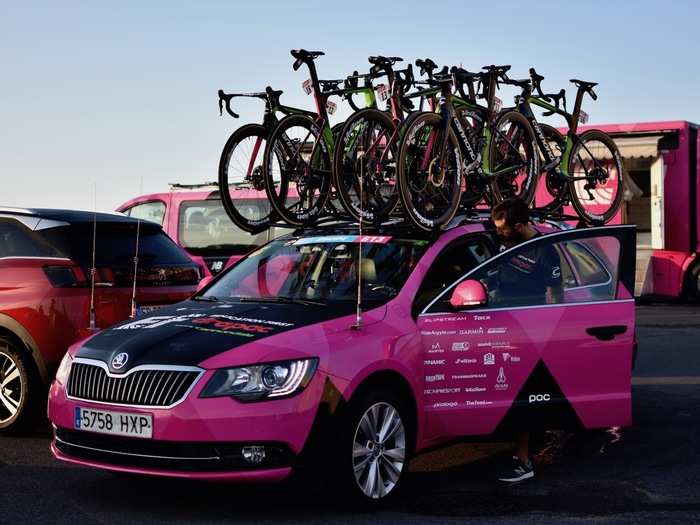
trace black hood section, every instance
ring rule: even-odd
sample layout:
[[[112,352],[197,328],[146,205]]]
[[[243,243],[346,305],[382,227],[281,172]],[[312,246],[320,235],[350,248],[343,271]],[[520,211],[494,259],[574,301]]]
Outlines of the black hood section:
[[[116,325],[94,336],[78,351],[77,357],[105,361],[113,373],[123,373],[136,366],[144,364],[161,364],[187,366],[194,366],[207,359],[241,345],[294,329],[348,315],[354,312],[353,305],[329,306],[264,303],[213,303],[198,301],[187,301]]]

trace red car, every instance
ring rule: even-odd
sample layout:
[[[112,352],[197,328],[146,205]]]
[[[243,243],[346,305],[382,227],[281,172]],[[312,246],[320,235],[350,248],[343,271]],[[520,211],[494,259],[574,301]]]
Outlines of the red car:
[[[134,261],[138,221],[121,215],[60,210],[0,208],[0,432],[20,429],[43,407],[47,387],[69,345],[89,334],[91,301],[90,269],[93,265],[93,222],[96,217],[95,282],[94,304],[96,327],[105,328],[128,318],[132,311]],[[201,268],[155,224],[140,220],[138,264],[135,299],[138,312],[145,312],[186,299],[194,292],[201,277]]]

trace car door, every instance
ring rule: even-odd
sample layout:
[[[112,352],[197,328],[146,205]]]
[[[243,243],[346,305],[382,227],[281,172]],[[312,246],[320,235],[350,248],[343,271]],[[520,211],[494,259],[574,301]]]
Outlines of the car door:
[[[537,237],[503,252],[462,276],[422,311],[417,320],[423,339],[427,362],[434,362],[432,370],[426,364],[426,430],[428,436],[476,435],[516,429],[580,426],[590,428],[629,424],[631,420],[631,369],[634,338],[634,301],[632,295],[634,283],[635,229],[632,225],[563,231]],[[562,273],[569,275],[556,302],[548,302],[546,296],[519,296],[499,290],[497,275],[515,258],[552,246],[561,260]],[[488,293],[488,304],[477,308],[455,311],[448,301],[454,288],[460,282],[469,279],[482,282]],[[432,359],[429,355],[445,356]]]

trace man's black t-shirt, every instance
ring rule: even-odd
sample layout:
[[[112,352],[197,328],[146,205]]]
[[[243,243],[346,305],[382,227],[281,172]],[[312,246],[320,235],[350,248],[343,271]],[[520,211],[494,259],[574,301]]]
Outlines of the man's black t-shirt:
[[[518,252],[498,266],[496,278],[494,299],[499,303],[506,302],[510,305],[524,304],[522,305],[542,304],[546,303],[546,291],[547,287],[557,288],[561,286],[561,264],[558,252],[551,244],[541,245]]]

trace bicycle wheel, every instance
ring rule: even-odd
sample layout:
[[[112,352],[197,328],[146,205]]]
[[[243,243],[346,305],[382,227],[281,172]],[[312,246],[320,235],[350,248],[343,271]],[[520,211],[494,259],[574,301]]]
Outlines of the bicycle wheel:
[[[581,219],[590,224],[604,224],[610,221],[618,211],[622,202],[624,190],[623,178],[624,174],[624,169],[618,149],[613,140],[606,134],[598,130],[588,130],[579,136],[569,159],[568,173],[570,178],[569,183],[569,195],[572,205]]]
[[[417,227],[428,231],[445,228],[454,216],[459,206],[462,178],[462,161],[458,141],[452,129],[443,127],[442,117],[434,113],[423,113],[415,118],[406,131],[399,150],[398,174],[399,192],[405,215]],[[440,147],[445,133],[447,133],[447,144],[444,161],[444,167],[440,167]]]
[[[218,176],[220,195],[224,209],[233,222],[242,230],[252,233],[259,233],[267,228],[276,218],[265,191],[263,172],[263,159],[268,132],[264,126],[256,124],[249,124],[241,127],[231,134],[224,147],[219,161]]]
[[[547,210],[553,212],[559,211],[566,202],[568,187],[566,179],[559,171],[559,161],[566,147],[566,138],[553,126],[546,124],[539,124],[541,132],[551,151],[552,155],[556,158],[553,164],[549,166],[546,165],[546,161],[540,149],[540,172],[535,200],[535,207]],[[540,190],[543,186],[547,191]]]
[[[534,199],[539,171],[539,157],[535,135],[531,125],[523,115],[515,111],[505,111],[497,119],[492,129],[492,134],[489,146],[489,162],[490,170],[493,175],[491,186],[494,203],[496,204],[508,198],[519,198],[526,202],[529,206]]]
[[[354,220],[368,223],[379,222],[389,216],[396,206],[399,200],[396,173],[396,160],[398,155],[399,135],[391,118],[387,113],[370,108],[355,113],[347,120],[336,144],[333,167],[334,184],[343,208]]]
[[[328,145],[312,119],[303,115],[290,115],[281,120],[272,133],[266,146],[264,158],[264,172],[265,189],[273,208],[285,222],[294,226],[310,225],[320,216],[328,200],[331,186],[331,163]]]

